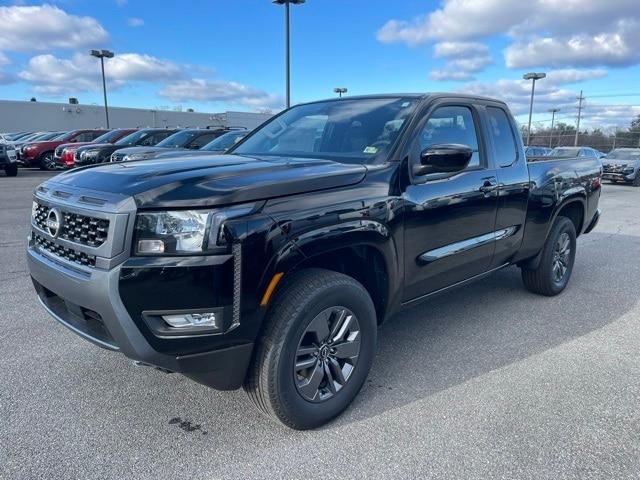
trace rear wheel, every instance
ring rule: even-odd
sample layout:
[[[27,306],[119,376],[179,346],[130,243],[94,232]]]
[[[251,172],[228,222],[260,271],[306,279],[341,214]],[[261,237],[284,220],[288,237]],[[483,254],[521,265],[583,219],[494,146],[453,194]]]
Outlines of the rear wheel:
[[[346,409],[362,387],[370,369],[375,351],[377,329],[376,314],[372,301],[364,287],[352,278],[339,273],[318,269],[309,269],[293,274],[278,294],[265,320],[265,328],[244,385],[249,397],[262,412],[295,429],[310,429],[326,423]]]
[[[56,165],[55,163],[54,156],[53,152],[46,152],[41,156],[40,163],[40,169],[50,171],[55,170]]]
[[[17,164],[13,163],[8,165],[4,167],[5,172],[8,177],[16,177],[18,173],[18,168]]]
[[[522,277],[525,287],[532,292],[548,296],[553,296],[563,292],[571,276],[575,258],[576,248],[576,232],[573,222],[565,217],[558,217],[551,231],[543,248],[539,265],[536,269],[522,269]]]

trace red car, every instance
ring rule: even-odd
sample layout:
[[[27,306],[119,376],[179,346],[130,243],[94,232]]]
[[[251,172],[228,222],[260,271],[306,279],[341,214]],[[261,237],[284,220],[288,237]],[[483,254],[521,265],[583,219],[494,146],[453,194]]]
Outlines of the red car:
[[[124,137],[136,131],[136,129],[113,129],[115,130],[108,131],[90,142],[81,142],[65,143],[57,147],[54,152],[54,160],[56,167],[60,168],[69,169],[75,166],[74,156],[79,147],[92,144],[112,144]]]
[[[63,144],[68,143],[91,142],[108,131],[104,129],[84,129],[80,130],[73,130],[53,140],[37,142],[32,143],[24,147],[21,158],[25,166],[32,167],[38,166],[43,170],[51,170],[55,169],[54,152],[57,147]]]

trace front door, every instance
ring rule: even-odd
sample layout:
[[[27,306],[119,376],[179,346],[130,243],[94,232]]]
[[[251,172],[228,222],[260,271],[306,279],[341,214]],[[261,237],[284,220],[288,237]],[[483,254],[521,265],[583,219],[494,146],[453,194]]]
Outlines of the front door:
[[[480,115],[475,109],[468,106],[450,105],[445,104],[428,111],[423,121],[419,123],[410,141],[408,149],[408,163],[419,162],[419,154],[427,147],[437,144],[462,144],[472,148],[473,155],[468,167],[460,172],[445,174],[431,174],[420,177],[411,176],[402,194],[405,206],[405,236],[404,240],[405,282],[404,302],[449,286],[489,270],[495,247],[495,226],[497,207],[497,181],[495,168],[488,158],[484,144],[480,140]]]

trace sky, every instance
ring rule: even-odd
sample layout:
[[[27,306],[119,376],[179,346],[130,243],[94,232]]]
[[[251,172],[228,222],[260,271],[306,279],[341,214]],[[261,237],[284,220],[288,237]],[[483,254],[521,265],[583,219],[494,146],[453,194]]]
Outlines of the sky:
[[[334,87],[348,87],[348,95],[376,93],[448,91],[480,94],[505,99],[520,121],[527,120],[531,82],[522,80],[523,72],[546,72],[548,77],[535,83],[534,127],[548,126],[551,108],[560,108],[556,119],[574,125],[578,95],[581,89],[586,99],[582,126],[607,129],[628,126],[632,118],[640,114],[640,0],[310,0],[291,8],[291,94],[293,103],[332,97]],[[198,111],[277,111],[284,105],[284,9],[268,0],[203,0],[163,1],[129,0],[63,0],[46,3],[23,1],[0,1],[0,99],[18,100],[63,101],[75,96],[84,104],[103,103],[99,61],[88,54],[90,49],[110,49],[116,53],[105,65],[110,105],[149,108],[192,108]]]

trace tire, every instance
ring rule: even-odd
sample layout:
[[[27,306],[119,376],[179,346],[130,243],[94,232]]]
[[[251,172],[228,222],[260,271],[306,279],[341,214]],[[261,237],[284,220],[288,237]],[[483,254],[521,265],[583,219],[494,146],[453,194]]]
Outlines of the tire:
[[[525,287],[532,292],[547,296],[555,296],[562,292],[567,285],[571,275],[575,259],[576,247],[576,232],[573,222],[565,217],[558,217],[547,239],[543,248],[539,265],[536,269],[522,269],[522,277]],[[570,251],[562,253],[562,249],[566,243]]]
[[[293,273],[279,291],[265,319],[264,330],[258,342],[244,386],[249,397],[259,410],[291,428],[302,430],[318,427],[329,421],[346,409],[361,389],[372,365],[376,347],[377,325],[375,308],[369,295],[362,285],[349,276],[323,269],[308,269]],[[325,343],[318,332],[326,322],[329,343]]]
[[[16,177],[18,173],[18,167],[16,163],[13,163],[8,165],[4,167],[5,172],[8,177]]]
[[[42,170],[51,171],[55,170],[55,162],[53,156],[53,152],[47,152],[43,154],[42,154],[40,158],[40,169]]]

